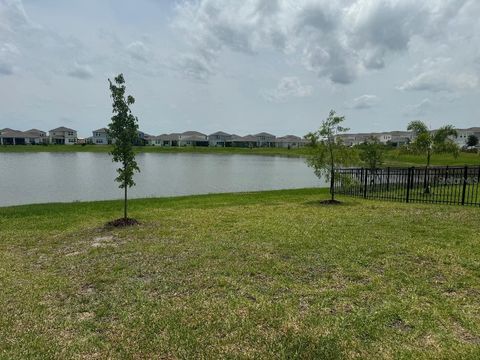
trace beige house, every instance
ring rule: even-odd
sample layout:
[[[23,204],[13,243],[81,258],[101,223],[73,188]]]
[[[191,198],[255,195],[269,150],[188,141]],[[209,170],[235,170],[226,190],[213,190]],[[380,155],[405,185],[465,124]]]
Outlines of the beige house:
[[[56,128],[49,131],[49,135],[50,143],[52,144],[56,144],[73,145],[77,143],[77,131],[69,128],[63,127],[58,127],[60,128]]]
[[[307,142],[306,140],[294,135],[287,135],[282,137],[276,138],[276,146],[280,148],[298,148],[303,147],[305,146]]]
[[[257,134],[253,135],[257,140],[257,147],[275,147],[276,145],[276,136],[265,132],[262,132]]]
[[[208,135],[209,146],[218,147],[226,147],[228,142],[232,139],[232,135],[221,131],[219,131],[212,134]]]
[[[45,132],[37,129],[32,129],[25,131],[16,130],[8,128],[0,130],[0,145],[25,145],[34,144],[32,145],[47,143],[47,137]]]

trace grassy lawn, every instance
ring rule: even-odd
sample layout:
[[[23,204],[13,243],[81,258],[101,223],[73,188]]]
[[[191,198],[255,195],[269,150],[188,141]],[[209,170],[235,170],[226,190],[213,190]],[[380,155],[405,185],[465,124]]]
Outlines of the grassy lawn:
[[[113,202],[36,205],[0,209],[0,358],[285,358],[323,359],[358,358],[471,358],[480,359],[480,213],[478,208],[381,202],[343,197],[344,205],[331,207],[318,205],[318,200],[328,196],[325,190],[308,189],[258,193],[213,195],[131,201],[131,215],[143,222],[141,226],[124,230],[103,228],[103,223],[121,215],[121,202]]]
[[[461,152],[457,158],[449,154],[433,154],[431,160],[431,165],[445,166],[447,165],[451,166],[456,165],[480,165],[480,154]],[[385,160],[386,166],[424,166],[426,163],[426,156],[421,156],[413,154],[406,154],[396,150],[390,150],[386,152]]]

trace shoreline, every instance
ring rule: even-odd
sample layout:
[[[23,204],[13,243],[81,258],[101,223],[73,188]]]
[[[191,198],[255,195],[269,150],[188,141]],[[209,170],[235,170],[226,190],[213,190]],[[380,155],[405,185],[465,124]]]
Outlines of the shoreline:
[[[261,194],[268,196],[308,194],[328,194],[329,188],[327,187],[312,187],[307,188],[301,188],[270,190],[249,191],[233,192],[226,192],[210,193],[186,195],[178,195],[155,197],[128,198],[129,205],[136,203],[161,202],[163,203],[177,201],[195,200],[210,197],[238,197],[236,196],[256,197]],[[50,207],[78,205],[84,206],[89,205],[114,205],[123,206],[123,199],[119,198],[119,199],[98,200],[88,201],[76,201],[56,202],[36,203],[0,206],[0,212],[3,210],[24,208],[29,207],[37,207],[41,208],[46,207]]]
[[[144,146],[137,146],[133,148],[137,154],[142,153],[163,153],[167,154],[172,153],[201,154],[219,154],[228,155],[232,154],[249,155],[277,156],[292,157],[306,157],[311,151],[307,148],[292,149],[282,148],[232,148],[210,147],[166,147]],[[109,153],[113,148],[113,146],[107,145],[47,145],[21,145],[13,146],[5,145],[0,147],[0,153],[65,153],[85,152],[100,153]]]

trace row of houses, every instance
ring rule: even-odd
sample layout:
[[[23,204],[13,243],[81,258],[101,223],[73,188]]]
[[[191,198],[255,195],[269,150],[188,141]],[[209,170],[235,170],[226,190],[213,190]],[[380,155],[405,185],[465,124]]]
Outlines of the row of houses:
[[[415,138],[415,133],[408,131],[390,131],[392,132],[372,133],[354,133],[338,135],[338,138],[342,139],[343,143],[348,146],[353,146],[361,144],[373,137],[377,139],[384,144],[390,144],[396,146],[400,146],[408,144]],[[457,129],[457,137],[452,139],[458,146],[462,147],[466,145],[469,136],[473,135],[480,139],[480,127],[472,127],[465,129]],[[431,131],[435,133],[435,130]]]
[[[208,135],[197,131],[188,131],[181,133],[162,134],[154,137],[139,130],[137,145],[148,145],[164,147],[202,146],[219,147],[265,147],[298,148],[306,145],[307,141],[300,137],[293,135],[278,137],[272,134],[264,132],[252,135],[241,136],[220,131]],[[0,145],[50,144],[58,144],[73,145],[79,143],[86,143],[102,145],[112,144],[108,134],[108,130],[104,128],[94,130],[91,137],[84,139],[78,139],[76,130],[65,127],[60,127],[51,130],[47,133],[37,129],[23,131],[6,128],[0,130]],[[373,137],[378,139],[382,144],[391,144],[395,146],[400,146],[410,143],[414,138],[414,133],[407,131],[393,131],[378,133],[356,133],[337,135],[346,146],[353,146],[361,144]],[[466,145],[467,140],[470,135],[474,135],[480,138],[480,127],[472,127],[465,129],[457,129],[458,137],[451,139],[461,147]]]
[[[0,129],[0,145],[15,145],[38,144],[68,144],[72,145],[77,143],[77,131],[64,127],[60,127],[55,129],[50,130],[48,134],[44,131],[36,129],[32,129],[25,131],[16,130],[9,128]]]
[[[294,135],[288,135],[281,137],[276,137],[275,135],[264,132],[253,135],[240,136],[235,134],[230,134],[221,131],[213,133],[209,135],[196,131],[187,131],[182,133],[163,134],[155,136],[139,132],[139,140],[146,145],[165,147],[181,147],[185,146],[212,147],[270,147],[297,148],[305,146],[307,142],[305,139]],[[102,128],[93,131],[93,136],[87,139],[88,143],[103,145],[112,143],[106,128]]]

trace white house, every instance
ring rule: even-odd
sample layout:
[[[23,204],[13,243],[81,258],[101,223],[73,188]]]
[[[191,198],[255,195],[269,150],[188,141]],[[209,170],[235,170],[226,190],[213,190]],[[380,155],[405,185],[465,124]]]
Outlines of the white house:
[[[257,134],[253,135],[257,140],[257,147],[275,147],[276,143],[276,136],[265,132],[262,132]]]
[[[49,131],[49,135],[50,143],[54,144],[58,144],[73,145],[77,143],[77,131],[69,128],[63,127],[58,127],[60,128],[56,128]]]
[[[208,138],[207,135],[196,131],[187,131],[185,132],[180,134],[179,137],[178,142],[178,146],[209,146]]]
[[[108,135],[108,129],[106,128],[102,128],[95,130],[91,133],[94,135],[92,136],[91,141],[93,144],[104,145],[111,144],[112,142],[109,136]]]
[[[457,133],[457,138],[452,138],[452,139],[457,145],[461,147],[466,146],[467,142],[469,136],[473,135],[480,139],[480,127],[470,127],[472,128],[462,129],[456,129]]]
[[[219,131],[212,134],[208,135],[209,146],[218,147],[218,146],[223,147],[227,146],[227,142],[232,139],[232,135],[221,131]]]
[[[287,136],[280,137],[276,139],[276,146],[280,148],[299,148],[304,146],[307,142],[306,140],[294,135],[285,135]]]
[[[16,130],[8,128],[0,130],[0,145],[16,145],[41,144],[47,142],[47,137],[45,132],[37,129],[32,129],[25,131]]]

